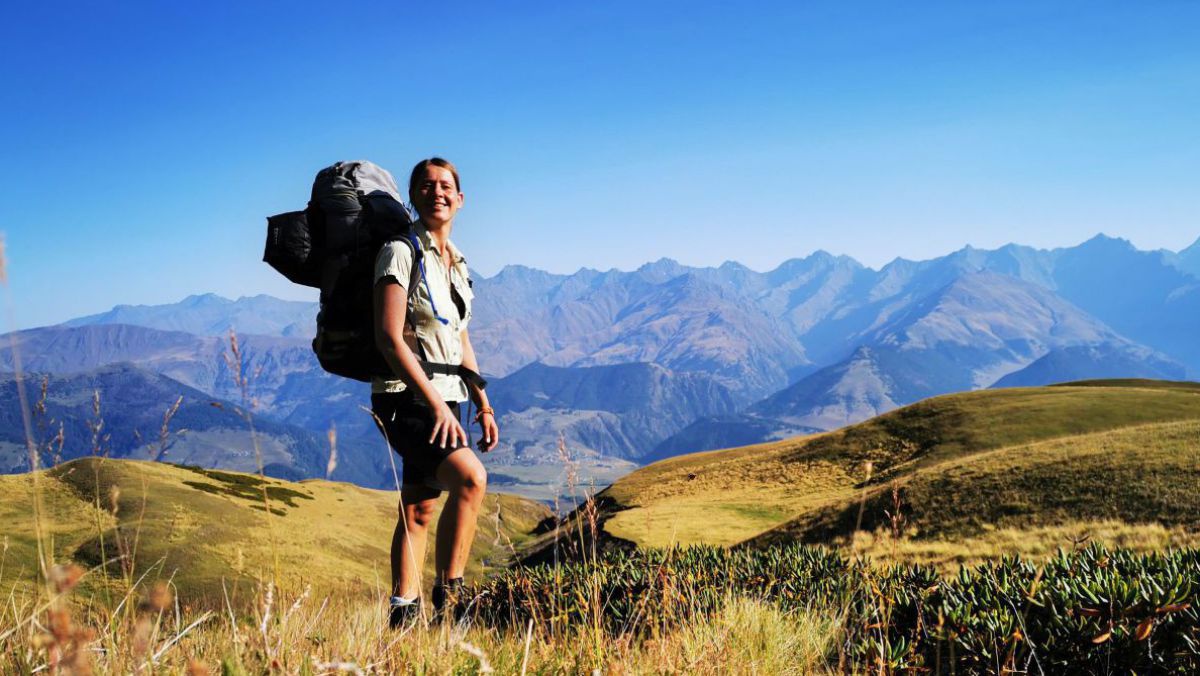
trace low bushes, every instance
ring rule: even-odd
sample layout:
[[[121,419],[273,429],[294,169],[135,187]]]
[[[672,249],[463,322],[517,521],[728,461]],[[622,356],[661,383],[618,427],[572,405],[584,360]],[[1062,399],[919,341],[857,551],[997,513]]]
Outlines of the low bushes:
[[[974,673],[1024,672],[1155,673],[1200,673],[1200,550],[1188,550],[1146,555],[1096,546],[1056,556],[1041,565],[1013,558],[964,569],[956,576],[944,579],[932,568],[920,566],[881,567],[825,549],[790,544],[761,549],[727,549],[706,547],[609,553],[592,561],[530,567],[506,572],[473,588],[458,610],[489,626],[524,626],[529,621],[549,632],[587,626],[612,635],[655,636],[694,618],[710,615],[736,596],[769,601],[787,612],[827,613],[839,619],[842,633],[831,662],[845,668]]]

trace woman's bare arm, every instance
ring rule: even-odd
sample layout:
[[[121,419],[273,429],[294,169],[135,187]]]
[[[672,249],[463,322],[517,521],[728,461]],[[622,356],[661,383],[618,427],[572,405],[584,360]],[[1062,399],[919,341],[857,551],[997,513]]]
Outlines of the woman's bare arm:
[[[408,387],[416,389],[429,404],[435,416],[435,421],[431,443],[436,440],[444,447],[450,444],[456,447],[467,444],[466,434],[426,375],[416,356],[404,341],[403,335],[407,306],[407,291],[397,283],[385,279],[377,283],[374,290],[375,336],[376,345],[393,371]]]

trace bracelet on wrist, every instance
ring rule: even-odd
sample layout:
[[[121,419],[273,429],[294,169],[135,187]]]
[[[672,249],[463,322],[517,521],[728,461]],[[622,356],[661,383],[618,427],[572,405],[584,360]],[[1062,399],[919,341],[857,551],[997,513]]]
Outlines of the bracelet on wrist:
[[[483,415],[491,415],[495,418],[495,413],[493,408],[489,406],[484,406],[479,409],[474,418],[476,423],[481,423]]]

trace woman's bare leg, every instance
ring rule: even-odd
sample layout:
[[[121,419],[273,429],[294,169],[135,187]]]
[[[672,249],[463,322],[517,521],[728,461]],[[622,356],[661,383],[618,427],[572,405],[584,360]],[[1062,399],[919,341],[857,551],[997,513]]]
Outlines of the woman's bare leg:
[[[474,452],[467,448],[461,448],[450,454],[437,468],[438,479],[449,488],[449,496],[439,519],[435,557],[438,582],[462,577],[476,529],[476,522],[486,488],[487,476],[486,471]]]
[[[420,594],[420,580],[426,548],[428,526],[432,521],[439,491],[424,487],[404,487],[401,492],[399,518],[392,538],[391,555],[392,595],[413,598]]]

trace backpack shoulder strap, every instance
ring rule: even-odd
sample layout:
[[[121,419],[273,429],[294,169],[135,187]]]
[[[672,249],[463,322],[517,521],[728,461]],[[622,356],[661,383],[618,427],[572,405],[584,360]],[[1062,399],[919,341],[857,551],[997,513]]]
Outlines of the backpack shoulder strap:
[[[424,253],[419,240],[415,232],[410,228],[402,240],[413,250],[413,262],[410,272],[410,278],[409,293],[410,299],[414,296],[421,278],[421,267],[423,264]]]
[[[423,252],[421,248],[420,243],[413,232],[409,231],[406,235],[388,240],[384,243],[385,245],[393,242],[402,242],[412,251],[413,257],[412,265],[410,267],[410,276],[408,284],[406,287],[407,293],[410,299],[414,296],[418,285],[421,279],[421,272],[420,268],[423,256]]]

